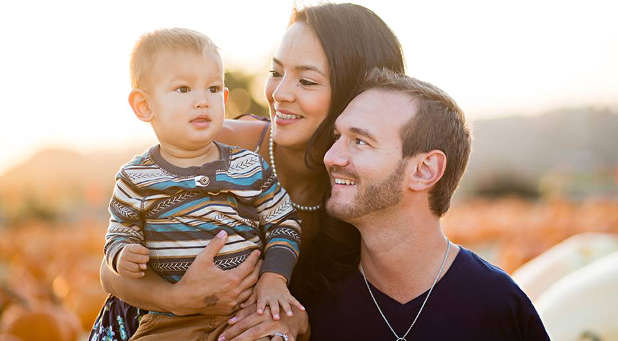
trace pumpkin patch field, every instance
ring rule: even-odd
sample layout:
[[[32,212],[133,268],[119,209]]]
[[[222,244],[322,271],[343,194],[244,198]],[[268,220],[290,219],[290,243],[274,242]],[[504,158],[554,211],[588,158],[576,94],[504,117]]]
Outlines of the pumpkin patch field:
[[[29,224],[10,227],[0,231],[0,340],[48,340],[69,341],[82,339],[91,326],[106,296],[99,283],[99,266],[101,258],[103,241],[106,226],[103,222],[79,221],[67,226],[60,226],[34,222]]]
[[[76,220],[69,223],[56,222],[28,221],[0,229],[0,341],[53,340],[64,341],[85,340],[95,318],[106,296],[99,282],[99,270],[106,227],[106,222],[99,218]],[[512,198],[504,198],[493,200],[483,200],[479,199],[457,202],[443,219],[442,223],[447,234],[452,241],[472,250],[511,273],[524,263],[572,235],[587,232],[601,232],[618,234],[618,200],[589,199],[576,202],[557,199],[550,201],[528,201]]]

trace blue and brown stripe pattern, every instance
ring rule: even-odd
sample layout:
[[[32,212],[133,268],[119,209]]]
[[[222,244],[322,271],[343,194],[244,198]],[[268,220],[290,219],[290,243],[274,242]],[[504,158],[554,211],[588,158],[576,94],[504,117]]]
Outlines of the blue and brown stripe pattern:
[[[258,154],[247,150],[216,143],[222,158],[199,167],[180,168],[169,163],[161,157],[159,146],[154,147],[122,167],[116,177],[116,183],[113,196],[109,206],[111,217],[106,237],[105,252],[107,263],[113,268],[114,259],[123,246],[132,243],[144,244],[150,251],[150,267],[168,281],[175,282],[179,280],[197,255],[221,229],[228,233],[228,240],[215,259],[215,264],[224,270],[234,268],[243,262],[252,250],[261,249],[265,258],[261,271],[277,272],[289,279],[299,254],[300,232],[299,221],[288,196],[273,174],[272,169]]]

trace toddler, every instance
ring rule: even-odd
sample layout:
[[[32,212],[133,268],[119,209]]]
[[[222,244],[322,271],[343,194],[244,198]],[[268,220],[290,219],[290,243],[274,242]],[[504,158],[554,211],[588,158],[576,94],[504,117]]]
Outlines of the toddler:
[[[110,209],[111,216],[104,249],[107,265],[121,276],[137,278],[143,277],[147,264],[162,277],[171,282],[178,282],[198,253],[216,236],[229,235],[226,244],[215,258],[215,265],[224,270],[231,269],[243,262],[254,249],[263,250],[264,259],[255,293],[259,302],[304,308],[288,291],[287,286],[299,253],[300,225],[286,192],[279,184],[271,168],[257,153],[216,142],[214,138],[222,127],[228,91],[225,87],[222,61],[215,45],[203,34],[188,29],[162,29],[143,36],[136,44],[131,59],[131,79],[133,88],[129,97],[130,104],[137,118],[151,125],[160,143],[125,165],[118,171]],[[150,312],[141,318],[139,328],[131,340],[186,339],[215,339],[230,316],[174,316],[168,313]]]

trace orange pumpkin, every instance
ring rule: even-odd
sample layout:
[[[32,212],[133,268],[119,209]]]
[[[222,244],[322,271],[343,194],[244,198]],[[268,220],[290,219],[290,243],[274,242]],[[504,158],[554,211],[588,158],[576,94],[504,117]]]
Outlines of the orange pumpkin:
[[[24,341],[19,338],[15,336],[9,334],[1,333],[0,334],[0,341]]]
[[[40,340],[57,341],[76,341],[82,331],[77,317],[73,314],[61,307],[47,303],[34,304],[32,308],[28,308],[15,304],[10,306],[4,311],[0,324],[4,332],[25,341],[36,341]]]
[[[82,328],[86,330],[90,329],[99,313],[107,295],[99,286],[93,286],[89,287],[76,288],[68,294],[64,302],[67,308],[74,312],[80,321]]]

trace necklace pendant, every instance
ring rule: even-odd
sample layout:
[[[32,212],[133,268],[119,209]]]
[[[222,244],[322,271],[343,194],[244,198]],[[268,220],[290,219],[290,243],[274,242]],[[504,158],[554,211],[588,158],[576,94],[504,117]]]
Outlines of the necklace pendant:
[[[407,341],[405,337],[409,334],[416,322],[421,313],[443,270],[447,260],[451,244],[447,237],[446,241],[447,245],[446,250],[443,257],[442,263],[427,294],[427,295],[414,319],[408,329],[403,336],[399,337],[390,324],[383,312],[374,296],[366,277],[363,269],[362,264],[359,264],[359,269],[366,286],[371,297],[378,311],[389,328],[393,334],[396,338],[395,341]]]

